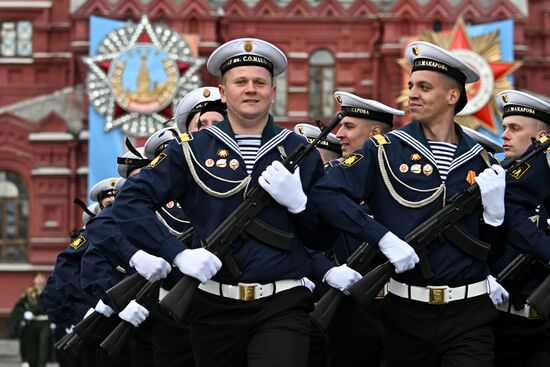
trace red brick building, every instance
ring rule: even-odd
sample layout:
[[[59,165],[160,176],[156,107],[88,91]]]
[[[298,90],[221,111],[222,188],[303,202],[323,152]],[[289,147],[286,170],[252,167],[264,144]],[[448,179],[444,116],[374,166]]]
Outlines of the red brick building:
[[[87,158],[87,119],[88,103],[85,86],[87,68],[80,58],[88,54],[89,36],[89,17],[93,15],[137,22],[144,13],[154,23],[160,22],[181,33],[198,35],[199,39],[199,55],[206,58],[220,43],[235,38],[249,36],[265,39],[276,44],[289,56],[289,70],[278,83],[278,98],[273,112],[282,124],[330,117],[334,111],[332,96],[333,90],[344,90],[394,106],[401,89],[401,68],[395,61],[401,57],[405,39],[426,30],[451,30],[460,15],[467,23],[476,24],[507,19],[514,19],[514,57],[524,64],[515,74],[515,87],[550,95],[550,0],[222,0],[0,0],[0,294],[0,317],[6,316],[23,288],[29,284],[33,270],[50,270],[57,253],[68,244],[70,231],[81,226],[81,210],[71,203],[73,198],[86,198]],[[201,73],[203,84],[212,85],[218,82],[203,68]]]

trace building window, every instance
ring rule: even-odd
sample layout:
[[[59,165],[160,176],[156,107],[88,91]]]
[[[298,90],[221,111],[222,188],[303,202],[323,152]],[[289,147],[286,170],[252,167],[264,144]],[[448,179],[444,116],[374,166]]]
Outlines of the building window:
[[[28,209],[28,194],[26,186],[20,176],[12,172],[0,170],[0,261],[13,263],[16,262],[26,262],[27,256],[27,245]]]
[[[274,78],[274,83],[277,89],[276,90],[275,100],[272,106],[271,113],[276,117],[282,117],[287,115],[287,73],[285,72]]]
[[[312,54],[309,60],[309,114],[311,118],[317,119],[332,116],[334,112],[334,99],[333,95],[334,91],[334,65],[335,63],[334,58],[330,52],[326,50],[318,50]]]
[[[5,21],[0,23],[0,57],[30,57],[32,54],[32,23],[29,21]]]

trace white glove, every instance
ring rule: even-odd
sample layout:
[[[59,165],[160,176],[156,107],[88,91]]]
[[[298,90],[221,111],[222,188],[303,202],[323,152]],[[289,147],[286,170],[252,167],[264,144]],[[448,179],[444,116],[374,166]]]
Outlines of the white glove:
[[[210,279],[220,270],[222,263],[219,258],[204,248],[198,248],[196,249],[188,249],[181,252],[174,258],[174,265],[178,267],[183,274],[196,278],[202,283],[206,283]]]
[[[503,286],[499,284],[493,276],[489,275],[487,278],[489,290],[489,295],[494,305],[500,305],[509,300],[509,294]]]
[[[316,286],[315,285],[311,280],[306,277],[303,277],[302,280],[304,286],[308,288],[311,292],[313,292]]]
[[[152,283],[157,281],[166,277],[171,270],[171,267],[169,263],[160,257],[155,256],[148,253],[142,250],[138,250],[130,259],[129,263],[131,267],[135,268],[137,272],[145,278]]]
[[[68,334],[72,333],[74,328],[74,325],[70,325],[69,327],[65,328],[65,333]]]
[[[137,327],[149,316],[149,311],[134,300],[133,300],[118,314],[120,318],[130,323],[135,327]]]
[[[307,197],[304,193],[302,187],[299,170],[299,166],[295,169],[294,173],[290,173],[280,161],[273,161],[264,171],[258,180],[259,185],[270,194],[275,201],[281,205],[286,207],[288,211],[294,214],[299,213],[306,209]]]
[[[85,314],[83,318],[84,319],[86,318],[94,312],[95,310],[94,308],[90,308]]]
[[[350,268],[345,264],[331,268],[326,273],[323,278],[323,281],[332,287],[340,290],[345,294],[349,294],[348,290],[351,286],[362,278],[361,274],[354,270]]]
[[[23,315],[24,320],[29,321],[33,319],[34,318],[34,314],[30,311],[25,311]]]
[[[51,331],[55,331],[56,327],[56,324],[54,323],[50,323],[50,329]]]
[[[506,183],[506,171],[501,166],[494,164],[479,174],[475,179],[480,189],[483,208],[483,218],[486,223],[493,226],[498,226],[503,223],[505,211],[504,198]]]
[[[410,245],[399,238],[391,232],[387,232],[380,240],[378,244],[379,247],[382,252],[395,267],[395,272],[400,273],[414,268],[415,264],[419,262],[419,258],[412,247]]]
[[[102,300],[99,300],[99,301],[95,307],[95,310],[103,315],[108,318],[109,317],[114,314],[114,310],[109,306],[105,304],[104,304]]]

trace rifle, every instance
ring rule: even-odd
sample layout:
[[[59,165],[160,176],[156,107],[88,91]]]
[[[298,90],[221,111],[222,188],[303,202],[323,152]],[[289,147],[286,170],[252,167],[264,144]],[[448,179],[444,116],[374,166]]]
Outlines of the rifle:
[[[344,296],[344,294],[338,289],[330,287],[327,291],[316,304],[314,311],[310,313],[312,320],[320,327],[324,330],[327,330]],[[372,261],[379,251],[377,247],[364,241],[348,258],[346,262],[348,267],[358,272],[363,275],[373,269]]]
[[[426,253],[430,244],[438,238],[449,236],[449,232],[456,234],[457,230],[456,223],[461,219],[475,210],[481,203],[481,195],[478,184],[474,183],[466,189],[454,195],[445,206],[434,215],[419,225],[405,236],[404,241],[413,247],[421,259],[420,266],[427,265]],[[387,261],[371,271],[348,290],[360,307],[364,308],[368,305],[391,276],[395,269],[392,263]],[[533,142],[533,149],[521,159],[515,162],[511,162],[506,165],[507,172],[515,172],[536,156],[550,147],[550,138],[545,140]],[[482,253],[488,254],[489,248],[480,248]],[[422,273],[427,274],[424,268]],[[478,241],[478,246],[483,244]]]
[[[90,315],[82,320],[73,328],[73,332],[67,335],[61,339],[55,344],[55,348],[61,352],[73,355],[79,355],[82,349],[86,345],[95,345],[98,336],[104,328],[104,323],[107,318],[98,312],[93,311]],[[116,307],[122,309],[133,299],[138,291],[147,281],[137,273],[126,277],[107,291]]]
[[[240,205],[209,235],[204,244],[205,248],[223,260],[225,265],[233,277],[239,278],[242,274],[231,254],[231,244],[244,233],[254,221],[260,212],[272,202],[271,196],[257,184],[248,194]],[[184,275],[181,279],[159,303],[177,320],[181,321],[200,282],[195,278]],[[337,125],[345,117],[344,113],[340,112],[330,121],[317,138],[306,146],[301,145],[281,163],[292,173],[298,165]]]
[[[119,356],[132,330],[133,326],[132,324],[122,319],[115,328],[103,341],[100,345],[100,347],[106,350],[109,354],[115,358]],[[158,297],[159,282],[151,283],[148,282],[138,293],[135,301],[149,310],[154,304]]]

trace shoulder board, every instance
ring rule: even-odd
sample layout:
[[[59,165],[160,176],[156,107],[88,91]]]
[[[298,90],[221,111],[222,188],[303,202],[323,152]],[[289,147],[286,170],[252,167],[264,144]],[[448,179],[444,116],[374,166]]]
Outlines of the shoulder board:
[[[76,250],[82,246],[86,241],[86,239],[81,235],[79,235],[76,239],[71,242],[70,247],[71,247],[75,250]]]
[[[151,161],[147,167],[151,168],[155,168],[166,156],[167,158],[167,154],[163,152],[164,153],[161,153]]]
[[[351,167],[364,157],[362,154],[358,153],[353,153],[351,154],[340,162],[341,167],[342,166]]]
[[[189,133],[181,133],[175,138],[179,145],[180,144],[181,146],[181,143],[186,142],[193,140],[193,135]]]
[[[377,147],[381,145],[389,144],[391,143],[389,139],[388,139],[386,135],[377,134],[372,137],[371,138],[371,139]]]

